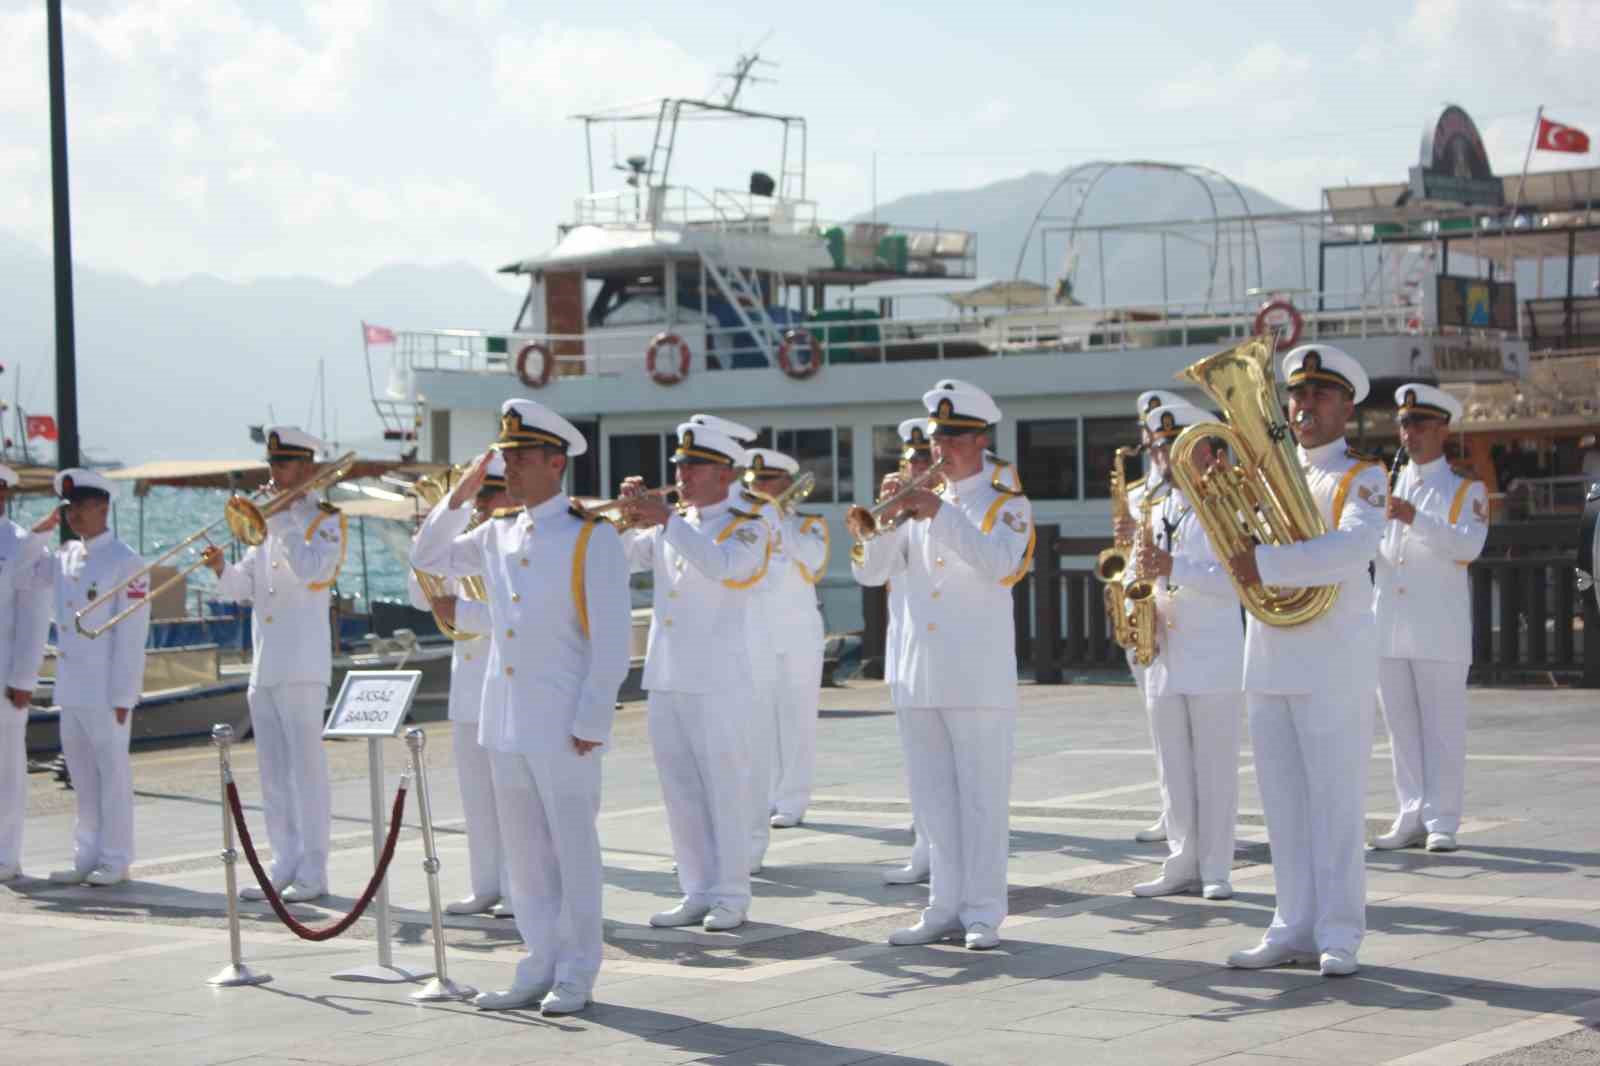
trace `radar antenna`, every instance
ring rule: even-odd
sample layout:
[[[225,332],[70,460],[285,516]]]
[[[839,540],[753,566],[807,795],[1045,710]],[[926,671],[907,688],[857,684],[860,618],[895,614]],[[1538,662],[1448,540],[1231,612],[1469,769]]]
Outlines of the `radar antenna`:
[[[771,30],[747,53],[740,54],[737,58],[732,71],[721,74],[720,78],[731,82],[722,104],[730,108],[737,106],[738,98],[745,84],[772,83],[775,79],[758,76],[752,72],[758,66],[776,67],[778,63],[761,57],[759,49],[773,35]]]

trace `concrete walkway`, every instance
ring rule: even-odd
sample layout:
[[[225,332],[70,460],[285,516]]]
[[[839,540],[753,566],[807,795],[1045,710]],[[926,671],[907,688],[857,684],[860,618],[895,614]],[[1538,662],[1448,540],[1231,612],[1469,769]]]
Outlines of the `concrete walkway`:
[[[275,978],[263,987],[217,990],[204,982],[227,961],[215,754],[201,745],[136,753],[138,861],[132,882],[109,890],[50,886],[42,875],[69,862],[72,795],[41,774],[31,778],[25,877],[0,888],[0,1062],[231,1063],[714,1063],[720,1066],[869,1063],[1142,1063],[1408,1063],[1595,1061],[1600,1045],[1600,827],[1600,693],[1579,691],[1473,690],[1467,814],[1457,854],[1369,853],[1369,933],[1358,977],[1327,981],[1305,968],[1246,973],[1221,967],[1226,952],[1255,942],[1271,916],[1272,882],[1248,745],[1241,762],[1241,813],[1234,900],[1132,899],[1127,887],[1153,875],[1165,847],[1134,844],[1133,831],[1154,819],[1160,804],[1143,714],[1131,687],[1024,687],[1012,814],[1012,909],[999,950],[974,954],[954,945],[890,949],[885,934],[908,921],[925,890],[883,886],[880,875],[909,852],[908,815],[894,720],[880,685],[825,691],[816,800],[803,827],[776,832],[747,926],[732,935],[650,929],[646,918],[678,895],[641,704],[623,711],[607,766],[602,833],[607,871],[607,959],[591,1010],[559,1021],[530,1012],[482,1014],[463,1004],[413,1005],[410,985],[336,982],[333,972],[376,961],[370,917],[337,941],[315,945],[290,938],[263,905],[245,905],[246,959]],[[335,778],[334,898],[297,911],[318,925],[348,908],[371,869],[365,747],[351,742],[330,745]],[[511,921],[452,917],[446,932],[452,978],[481,987],[504,987],[520,950]],[[432,967],[415,803],[391,874],[397,959],[420,971]],[[465,894],[465,851],[447,727],[427,726],[446,898]],[[1370,771],[1368,812],[1377,829],[1394,806],[1382,731]],[[253,829],[265,842],[252,749],[242,744],[234,760]],[[387,747],[386,803],[407,752],[396,742]]]

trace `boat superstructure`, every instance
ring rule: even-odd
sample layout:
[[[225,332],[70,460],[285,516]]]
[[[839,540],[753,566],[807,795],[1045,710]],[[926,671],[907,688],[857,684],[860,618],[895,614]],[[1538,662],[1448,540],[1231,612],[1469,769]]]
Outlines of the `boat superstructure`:
[[[1378,445],[1391,438],[1392,388],[1419,377],[1467,392],[1516,387],[1531,371],[1600,343],[1600,299],[1572,292],[1572,264],[1600,243],[1600,170],[1495,179],[1503,195],[1494,203],[1462,203],[1413,194],[1411,184],[1327,187],[1313,211],[1263,210],[1220,174],[1148,160],[1074,167],[1057,186],[1068,202],[1043,204],[1013,278],[979,278],[976,233],[899,226],[875,218],[830,222],[806,196],[804,120],[698,100],[663,100],[648,108],[579,117],[591,131],[622,121],[653,130],[649,152],[627,159],[621,189],[599,190],[590,149],[590,185],[550,249],[502,268],[528,281],[521,310],[507,329],[396,330],[388,393],[374,398],[398,430],[415,435],[423,460],[461,462],[493,440],[501,401],[530,394],[575,421],[596,445],[572,468],[573,493],[606,497],[629,474],[665,483],[673,427],[694,411],[716,411],[761,429],[762,443],[792,453],[818,481],[809,506],[836,520],[852,502],[868,502],[899,451],[894,426],[918,410],[918,396],[940,377],[963,378],[991,392],[1006,412],[994,449],[1017,467],[1039,518],[1071,536],[1100,537],[1108,526],[1107,474],[1116,447],[1134,442],[1133,399],[1203,356],[1270,326],[1286,341],[1334,343],[1362,362],[1375,386],[1352,431]],[[1192,217],[1086,224],[1082,201],[1117,167],[1202,185],[1209,208]],[[688,168],[680,143],[689,122],[772,127],[779,147],[769,165],[696,187],[677,180]],[[844,550],[836,550],[822,594],[831,629],[851,628],[861,617]],[[1112,251],[1144,243],[1143,287],[1120,298],[1106,287]],[[1565,295],[1546,295],[1542,264],[1534,298],[1518,303],[1515,279],[1551,257],[1567,259]],[[1066,243],[1067,273],[1046,277],[1050,254]],[[933,299],[943,313],[895,314]],[[1493,404],[1478,402],[1476,421],[1493,421]],[[1037,254],[1040,278],[1023,277]]]

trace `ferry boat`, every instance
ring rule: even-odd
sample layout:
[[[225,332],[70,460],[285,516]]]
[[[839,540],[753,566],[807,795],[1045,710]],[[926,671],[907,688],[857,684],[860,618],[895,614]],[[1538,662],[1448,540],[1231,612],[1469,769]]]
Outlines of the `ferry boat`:
[[[955,376],[988,390],[1004,410],[994,449],[1018,474],[1038,518],[1084,546],[1109,537],[1108,472],[1116,447],[1135,442],[1134,397],[1147,388],[1175,388],[1174,375],[1193,361],[1267,328],[1285,345],[1324,340],[1361,361],[1374,385],[1350,432],[1357,447],[1393,447],[1393,389],[1418,378],[1462,392],[1470,414],[1457,448],[1501,500],[1510,478],[1557,478],[1576,472],[1578,440],[1600,411],[1600,297],[1573,292],[1573,262],[1596,251],[1600,169],[1494,177],[1471,119],[1453,107],[1439,121],[1409,182],[1324,188],[1315,210],[1260,213],[1232,181],[1204,168],[1145,161],[1093,163],[1067,171],[1043,205],[1011,279],[978,277],[976,232],[903,226],[884,219],[831,221],[807,195],[805,119],[704,100],[667,98],[649,107],[577,116],[590,138],[589,181],[552,247],[500,268],[527,282],[520,309],[506,327],[366,331],[375,402],[388,436],[433,462],[463,462],[493,441],[502,400],[529,394],[571,419],[595,444],[569,473],[573,495],[610,496],[626,475],[665,483],[673,428],[695,411],[715,412],[760,428],[763,444],[793,454],[817,480],[808,507],[829,517],[837,542],[820,592],[830,633],[861,627],[861,598],[849,575],[842,511],[866,502],[900,450],[894,429],[936,379]],[[1086,224],[1085,203],[1121,168],[1199,184],[1214,209],[1206,217]],[[749,125],[772,129],[778,146],[768,168],[728,174],[728,186],[692,186],[680,180],[682,132],[703,118],[725,131]],[[1106,243],[1146,242],[1154,297],[1122,305],[1105,303]],[[653,130],[649,153],[629,158],[620,188],[601,188],[594,167],[593,137],[617,123]],[[1171,290],[1168,248],[1201,248],[1200,291]],[[1061,279],[1023,277],[1023,264],[1064,239],[1070,271]],[[1512,473],[1503,460],[1510,440],[1546,453],[1545,468]],[[1565,293],[1546,294],[1544,264],[1565,259]],[[896,315],[915,298],[943,300],[945,314]],[[1538,263],[1538,291],[1519,303],[1516,279]],[[1074,296],[1097,291],[1101,302],[1086,306]]]

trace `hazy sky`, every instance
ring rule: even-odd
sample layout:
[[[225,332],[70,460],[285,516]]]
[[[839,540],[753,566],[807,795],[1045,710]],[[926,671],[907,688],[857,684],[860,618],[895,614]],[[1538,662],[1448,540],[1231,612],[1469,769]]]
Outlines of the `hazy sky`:
[[[545,247],[585,184],[582,132],[565,118],[575,110],[670,93],[703,94],[738,51],[764,38],[777,83],[752,87],[746,104],[808,116],[811,195],[835,219],[870,207],[875,151],[878,199],[933,188],[959,187],[1093,159],[1145,157],[1208,164],[1292,204],[1312,207],[1322,184],[1403,179],[1423,127],[1447,100],[1460,103],[1479,121],[1499,172],[1519,169],[1537,105],[1600,138],[1600,2],[1572,0],[1295,3],[1019,3],[839,2],[816,0],[794,9],[715,0],[686,4],[487,0],[294,3],[263,0],[66,0],[75,248],[78,259],[155,280],[204,271],[234,278],[298,273],[348,280],[386,263],[466,260],[489,268]],[[50,213],[43,0],[0,0],[0,226],[48,248]],[[712,157],[731,188],[765,158]],[[1535,170],[1596,161],[1540,153]],[[616,146],[622,156],[645,149],[642,127]]]

